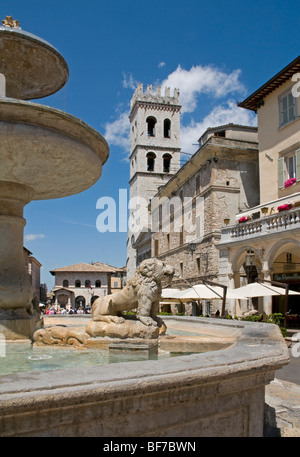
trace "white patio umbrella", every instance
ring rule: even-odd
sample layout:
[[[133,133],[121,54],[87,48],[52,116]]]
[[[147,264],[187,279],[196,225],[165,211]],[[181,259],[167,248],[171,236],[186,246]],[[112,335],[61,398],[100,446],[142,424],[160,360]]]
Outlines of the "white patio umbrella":
[[[184,290],[176,289],[162,289],[162,299],[165,300],[174,300],[187,301],[205,299],[223,299],[224,288],[218,286],[214,286],[203,284],[199,284]],[[226,298],[231,299],[246,299],[248,298],[240,293],[238,293],[234,290],[227,288]]]
[[[195,293],[190,293],[190,289],[183,289],[185,290],[167,288],[162,290],[162,292],[161,296],[163,301],[172,301],[179,302],[190,301],[195,299]],[[199,299],[199,297],[196,298]]]
[[[273,296],[286,296],[286,289],[282,287],[274,286],[271,284],[265,284],[258,282],[254,282],[256,283],[251,283],[245,286],[235,289],[236,293],[248,298],[256,297]],[[292,290],[288,290],[288,295],[300,295],[300,293]]]
[[[222,299],[224,291],[222,287],[218,286],[213,286],[204,284],[200,284],[192,287],[192,288],[197,294],[199,299],[199,297],[200,297],[204,299]],[[226,297],[226,298],[231,299],[247,299],[247,297],[241,293],[236,292],[236,290],[231,289],[227,288]]]

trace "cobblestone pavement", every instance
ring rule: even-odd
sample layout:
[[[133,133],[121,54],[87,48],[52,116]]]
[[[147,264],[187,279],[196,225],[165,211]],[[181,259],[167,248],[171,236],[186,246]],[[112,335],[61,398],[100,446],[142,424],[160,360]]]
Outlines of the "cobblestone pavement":
[[[265,399],[266,406],[265,411],[266,416],[265,436],[297,437],[300,437],[300,385],[299,385],[275,378],[266,388]]]

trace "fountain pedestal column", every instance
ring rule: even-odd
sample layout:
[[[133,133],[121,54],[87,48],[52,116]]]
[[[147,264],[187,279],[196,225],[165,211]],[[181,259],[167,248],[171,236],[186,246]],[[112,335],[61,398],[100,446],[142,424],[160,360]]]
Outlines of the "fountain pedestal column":
[[[21,29],[18,22],[8,16],[0,28],[0,48],[1,52],[0,67],[0,223],[0,339],[3,335],[7,339],[18,339],[31,338],[39,323],[32,306],[32,296],[30,276],[26,273],[23,246],[23,233],[25,222],[23,215],[24,206],[32,200],[42,200],[66,197],[83,191],[91,187],[100,178],[102,167],[109,155],[109,146],[101,135],[81,120],[57,109],[27,101],[50,96],[64,86],[68,79],[69,73],[66,61],[54,47],[45,41]]]
[[[26,185],[10,182],[0,181],[0,293],[0,331],[6,339],[11,339],[30,338],[35,329],[35,316],[32,311],[32,289],[30,277],[26,270],[23,246],[23,232],[26,221],[23,217],[23,210],[25,205],[31,201],[34,194],[33,189]]]

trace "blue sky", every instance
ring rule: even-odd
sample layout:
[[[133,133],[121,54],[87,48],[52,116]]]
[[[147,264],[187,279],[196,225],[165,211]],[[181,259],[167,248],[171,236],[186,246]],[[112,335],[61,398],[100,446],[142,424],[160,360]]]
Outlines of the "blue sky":
[[[149,2],[142,0],[107,0],[65,1],[8,0],[1,2],[2,19],[9,14],[19,21],[22,29],[43,38],[59,50],[69,65],[70,75],[68,83],[58,93],[37,102],[57,108],[76,116],[100,132],[110,144],[110,157],[104,167],[100,180],[91,188],[77,195],[61,199],[32,202],[26,206],[24,214],[27,221],[25,229],[25,245],[42,264],[41,282],[46,282],[49,290],[54,286],[54,278],[49,274],[49,270],[75,263],[99,261],[122,267],[126,262],[126,233],[98,233],[95,223],[100,212],[96,207],[97,200],[103,196],[113,197],[118,205],[119,189],[128,189],[129,169],[127,158],[129,153],[129,103],[137,83],[178,87],[182,106],[181,123],[181,145],[184,152],[195,153],[197,141],[206,128],[229,122],[257,125],[253,114],[237,107],[236,103],[245,98],[299,55],[299,1],[251,1],[153,0]]]

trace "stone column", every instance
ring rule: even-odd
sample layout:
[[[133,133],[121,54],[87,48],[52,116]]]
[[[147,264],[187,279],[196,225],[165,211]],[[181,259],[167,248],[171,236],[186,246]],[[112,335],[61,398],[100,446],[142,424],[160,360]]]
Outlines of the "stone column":
[[[272,314],[272,296],[268,297],[263,297],[263,311],[267,314]],[[262,270],[263,278],[264,279],[270,281],[271,281],[271,279],[272,271],[267,269],[266,270]]]
[[[229,305],[230,305],[230,309],[229,311],[232,316],[237,315],[237,316],[241,315],[241,310],[239,302],[239,300],[232,299],[228,299]],[[233,272],[228,274],[229,281],[228,284],[228,288],[233,289],[235,289],[235,282],[236,272]]]
[[[23,232],[26,221],[23,217],[23,210],[25,205],[31,201],[34,193],[33,189],[28,186],[11,182],[0,181],[0,237],[1,241],[0,246],[0,332],[4,334],[6,338],[11,339],[30,337],[32,333],[32,323],[35,319],[32,308],[31,301],[33,297],[32,291],[31,280],[26,270],[23,246]]]

